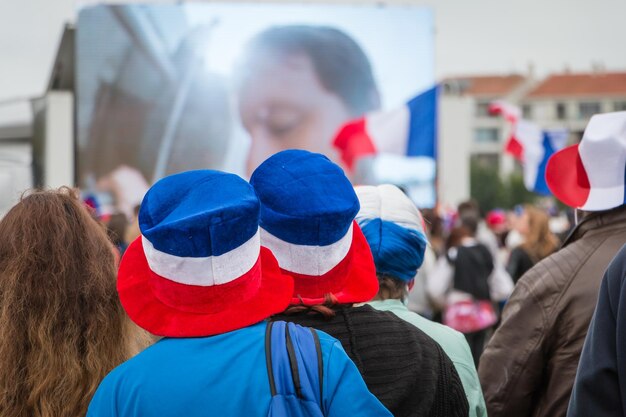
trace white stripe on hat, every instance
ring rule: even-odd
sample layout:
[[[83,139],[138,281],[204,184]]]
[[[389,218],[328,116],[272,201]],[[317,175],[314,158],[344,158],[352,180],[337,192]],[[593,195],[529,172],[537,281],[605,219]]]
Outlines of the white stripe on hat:
[[[600,188],[591,186],[588,198],[585,204],[581,208],[581,210],[594,211],[602,211],[622,205],[624,200],[624,185],[620,185],[612,188]]]
[[[591,211],[601,211],[620,206],[624,203],[625,184],[624,173],[626,162],[626,112],[616,112],[593,116],[586,128],[578,150],[588,178],[590,187],[590,192],[587,200],[581,209]]]
[[[260,233],[258,229],[254,236],[240,246],[222,255],[203,257],[181,257],[158,251],[146,237],[142,236],[143,247],[145,255],[151,270],[157,274],[172,281],[187,285],[210,286],[224,284],[235,280],[250,271],[257,261],[260,254]]]
[[[346,234],[336,242],[325,246],[299,245],[287,242],[275,236],[261,227],[261,237],[262,245],[272,251],[278,261],[280,268],[294,273],[312,276],[320,276],[325,274],[334,268],[345,258],[349,251],[352,244],[353,230],[353,224],[351,224]]]
[[[425,235],[423,219],[421,214],[413,202],[398,187],[388,184],[373,186],[367,185],[354,187],[360,203],[360,210],[356,217],[357,223],[373,219],[378,219],[393,222],[403,227],[415,230]]]

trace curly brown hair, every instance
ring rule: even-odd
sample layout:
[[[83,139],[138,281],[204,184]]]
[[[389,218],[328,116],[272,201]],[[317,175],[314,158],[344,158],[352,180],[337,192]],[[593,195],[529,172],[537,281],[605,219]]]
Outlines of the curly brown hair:
[[[25,197],[7,213],[0,223],[0,417],[74,417],[84,415],[97,386],[107,373],[144,347],[148,339],[127,317],[119,301],[116,290],[116,267],[113,249],[104,229],[94,220],[72,190],[65,188],[56,191],[36,191]]]

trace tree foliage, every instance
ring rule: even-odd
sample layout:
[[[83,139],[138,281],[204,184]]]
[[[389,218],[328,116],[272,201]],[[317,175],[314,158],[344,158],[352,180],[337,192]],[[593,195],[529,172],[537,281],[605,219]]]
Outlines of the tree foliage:
[[[489,166],[480,163],[476,161],[472,161],[470,168],[470,191],[471,197],[477,201],[483,213],[496,208],[511,209],[518,204],[535,203],[538,198],[537,195],[527,190],[523,182],[523,178],[521,174],[515,173],[506,178],[502,179],[498,171],[497,167]]]

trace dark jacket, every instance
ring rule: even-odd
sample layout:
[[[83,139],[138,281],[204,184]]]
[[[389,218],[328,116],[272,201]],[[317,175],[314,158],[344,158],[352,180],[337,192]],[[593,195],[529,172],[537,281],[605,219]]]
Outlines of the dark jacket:
[[[334,317],[326,319],[319,314],[300,313],[295,315],[281,315],[274,318],[289,321],[324,331],[340,341],[349,357],[354,361],[369,389],[396,417],[425,416],[467,417],[469,413],[468,403],[459,377],[452,363],[438,344],[415,326],[399,318],[391,312],[378,311],[368,305],[357,307],[338,307]]]
[[[562,249],[541,261],[519,280],[511,297],[503,312],[502,323],[489,343],[480,361],[479,374],[490,417],[565,417],[583,344],[596,302],[602,276],[608,264],[626,241],[626,205],[612,211],[592,213],[586,216],[567,239]]]
[[[511,251],[511,252],[506,268],[507,271],[515,283],[529,270],[535,265],[535,263],[529,254],[520,246]]]
[[[494,269],[493,258],[488,248],[483,243],[470,246],[458,246],[456,257],[452,263],[454,268],[453,281],[453,286],[455,290],[462,291],[471,295],[477,300],[490,300],[490,292],[488,280]]]
[[[626,246],[624,246],[609,266],[602,283],[596,308],[584,345],[568,411],[568,417],[586,417],[590,416],[617,417],[626,417],[626,257]]]

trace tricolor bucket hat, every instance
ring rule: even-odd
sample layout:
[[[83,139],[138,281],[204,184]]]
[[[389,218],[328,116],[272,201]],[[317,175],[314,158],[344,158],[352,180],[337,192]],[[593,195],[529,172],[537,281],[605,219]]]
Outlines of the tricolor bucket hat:
[[[554,154],[548,162],[546,169],[546,180],[549,188],[558,199],[569,206],[587,211],[604,211],[626,204],[625,180],[626,174],[626,111],[594,115],[586,128],[580,144],[568,147]]]
[[[129,246],[122,259],[118,276],[118,291],[123,306],[132,320],[141,327],[156,335],[174,337],[199,337],[224,333],[251,325],[282,311],[289,305],[293,289],[292,279],[282,274],[275,258],[268,249],[261,247],[259,227],[259,202],[251,186],[245,181],[235,175],[214,171],[203,170],[187,172],[166,177],[150,188],[143,200],[139,214],[139,224],[142,235]]]
[[[354,220],[359,210],[359,202],[350,182],[340,168],[323,155],[300,150],[288,150],[273,155],[255,170],[250,180],[261,202],[261,214],[260,219],[262,244],[273,251],[283,272],[294,278],[294,290],[292,304],[314,305],[324,302],[328,293],[341,304],[370,301],[378,293],[378,282],[370,249],[359,227]]]

